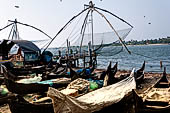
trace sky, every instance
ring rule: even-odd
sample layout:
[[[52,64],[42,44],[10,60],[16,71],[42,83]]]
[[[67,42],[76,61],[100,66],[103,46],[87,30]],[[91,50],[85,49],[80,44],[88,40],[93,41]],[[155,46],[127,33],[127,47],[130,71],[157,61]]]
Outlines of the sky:
[[[32,25],[42,30],[48,34],[53,38],[59,30],[75,15],[84,9],[84,4],[88,4],[90,0],[0,0],[0,28],[2,28],[8,24],[9,24],[8,20],[12,20],[16,19],[20,22]],[[170,36],[170,29],[169,31],[170,23],[170,17],[169,13],[170,9],[169,4],[170,6],[170,0],[93,0],[94,6],[105,9],[117,15],[125,20],[134,26],[134,27],[126,39],[127,40],[140,40],[153,39],[165,37]],[[31,40],[47,38],[43,35],[35,30],[22,26],[18,26],[18,29],[22,38],[27,40]],[[0,32],[0,39],[7,39],[11,27]],[[96,28],[97,29],[103,29],[106,27],[100,26],[99,28],[100,22]],[[119,30],[119,25],[117,22],[115,26]],[[61,40],[60,37],[57,37],[59,42]],[[121,22],[120,28],[123,28]],[[19,5],[19,8],[14,7]]]

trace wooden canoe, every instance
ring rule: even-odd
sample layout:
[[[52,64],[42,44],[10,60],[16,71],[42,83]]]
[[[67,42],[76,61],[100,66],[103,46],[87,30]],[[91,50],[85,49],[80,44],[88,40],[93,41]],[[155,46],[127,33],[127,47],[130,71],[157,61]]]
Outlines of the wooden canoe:
[[[112,85],[106,86],[86,94],[77,98],[72,97],[68,96],[53,88],[49,88],[48,92],[48,96],[53,99],[53,106],[54,110],[56,113],[61,112],[59,113],[64,113],[67,111],[69,111],[71,113],[80,113],[101,112],[114,112],[118,109],[120,110],[118,111],[123,111],[123,109],[119,109],[124,106],[126,106],[126,110],[125,108],[124,113],[128,112],[126,111],[129,107],[128,106],[132,102],[131,97],[133,96],[129,96],[126,94],[128,94],[133,90],[131,89],[135,89],[136,87],[135,79],[133,75],[134,75],[134,70],[133,70],[130,76],[124,79],[119,82]],[[125,105],[128,99],[130,103],[127,105]],[[121,100],[123,101],[122,102],[122,104],[118,104]],[[123,100],[122,100],[124,98],[125,100],[124,102]],[[114,108],[116,109],[111,109]],[[125,97],[127,96],[127,98]],[[115,104],[115,108],[114,106]],[[117,107],[116,105],[117,104]],[[133,108],[133,105],[132,106]],[[109,107],[110,106],[112,107]]]
[[[30,74],[35,73],[43,73],[45,70],[45,66],[44,65],[42,66],[30,66],[20,67],[16,67],[11,63],[13,62],[9,62],[2,64],[10,71],[15,75],[17,76]]]
[[[0,105],[7,104],[10,100],[15,98],[15,95],[14,95],[10,93],[5,96],[0,96]]]
[[[55,83],[55,81],[52,85],[47,83],[47,84],[34,83],[26,84],[22,83],[18,83],[9,79],[5,79],[5,83],[7,87],[7,89],[11,92],[18,94],[23,94],[38,93],[42,93],[48,91],[48,87],[53,87],[57,88],[66,87],[71,81],[72,80],[65,82],[61,82]]]
[[[152,86],[142,94],[139,94],[142,96],[139,96],[134,90],[134,94],[136,105],[136,109],[137,113],[170,113],[170,103],[169,105],[170,99],[170,94],[169,90],[170,92],[169,82],[166,76],[166,70],[165,68],[162,76],[153,86]]]
[[[145,64],[145,60],[141,68],[137,70],[135,74],[135,78],[137,86],[141,84],[143,82],[144,78],[144,74]]]
[[[9,71],[7,71],[7,70],[4,66],[3,68],[5,80],[5,83],[7,87],[7,89],[11,92],[18,94],[23,94],[36,93],[40,92],[40,93],[48,91],[48,87],[53,87],[58,88],[65,87],[72,81],[68,79],[69,80],[65,80],[63,81],[59,79],[58,81],[56,80],[53,81],[55,82],[51,81],[50,80],[50,85],[48,82],[34,83],[27,84],[23,83],[18,83],[8,77],[12,75],[9,75]]]
[[[10,100],[9,104],[10,110],[12,113],[54,113],[53,108],[52,102],[47,102],[35,103],[31,103],[27,101],[22,97],[18,95],[15,97],[15,99]]]

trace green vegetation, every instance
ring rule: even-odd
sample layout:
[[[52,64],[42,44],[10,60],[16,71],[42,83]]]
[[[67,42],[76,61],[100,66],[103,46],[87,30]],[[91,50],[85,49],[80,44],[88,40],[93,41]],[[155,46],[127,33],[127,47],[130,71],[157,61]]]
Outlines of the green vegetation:
[[[170,44],[170,37],[166,37],[168,38],[162,38],[156,39],[146,40],[138,41],[136,40],[126,41],[125,44],[130,45],[139,45],[152,44]]]

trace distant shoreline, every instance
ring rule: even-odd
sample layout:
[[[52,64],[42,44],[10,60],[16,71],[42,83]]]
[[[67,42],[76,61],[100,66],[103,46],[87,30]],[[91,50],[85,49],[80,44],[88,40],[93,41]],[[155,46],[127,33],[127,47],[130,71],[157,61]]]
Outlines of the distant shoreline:
[[[144,44],[132,45],[126,45],[129,46],[146,46],[147,45],[149,46],[152,45],[150,46],[155,45],[153,46],[162,45],[170,45],[170,44],[166,43],[161,43],[157,44]]]
[[[145,44],[148,45],[170,45],[167,43],[161,43],[159,44]]]

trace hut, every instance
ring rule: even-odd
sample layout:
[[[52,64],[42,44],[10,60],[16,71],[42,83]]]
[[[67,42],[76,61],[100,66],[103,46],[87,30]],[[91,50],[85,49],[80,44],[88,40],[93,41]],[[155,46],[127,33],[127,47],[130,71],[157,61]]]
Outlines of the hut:
[[[0,40],[0,55],[2,60],[10,60],[16,62],[23,62],[24,64],[27,63],[31,63],[39,61],[40,59],[41,50],[33,43],[31,41],[23,40]]]

